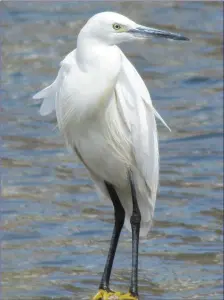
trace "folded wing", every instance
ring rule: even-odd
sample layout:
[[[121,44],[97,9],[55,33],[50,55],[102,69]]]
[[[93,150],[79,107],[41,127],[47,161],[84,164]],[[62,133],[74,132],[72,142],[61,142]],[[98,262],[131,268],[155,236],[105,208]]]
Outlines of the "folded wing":
[[[159,157],[157,133],[157,129],[155,117],[158,117],[169,130],[169,128],[165,122],[152,105],[152,102],[148,91],[142,79],[134,67],[121,50],[122,62],[122,69],[116,87],[117,102],[120,113],[130,132],[132,143],[132,149],[135,159],[137,167],[151,192],[150,204],[154,206],[158,184],[159,168]]]

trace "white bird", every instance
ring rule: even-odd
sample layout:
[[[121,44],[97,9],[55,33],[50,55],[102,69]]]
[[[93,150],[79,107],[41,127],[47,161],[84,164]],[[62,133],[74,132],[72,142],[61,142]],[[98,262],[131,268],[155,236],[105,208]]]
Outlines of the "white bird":
[[[33,98],[44,98],[40,111],[40,115],[48,115],[55,110],[59,129],[62,133],[68,146],[74,151],[85,166],[96,185],[98,191],[102,198],[112,201],[115,214],[115,223],[107,260],[97,295],[92,299],[96,300],[105,299],[139,299],[138,292],[138,251],[139,235],[145,236],[149,231],[152,221],[155,205],[159,174],[159,156],[157,130],[155,117],[157,117],[168,127],[153,106],[149,93],[142,79],[134,67],[117,45],[122,42],[147,38],[154,36],[178,40],[189,40],[181,35],[139,25],[126,17],[114,12],[104,12],[95,15],[89,19],[78,35],[77,48],[68,54],[61,63],[61,67],[55,80],[52,84],[36,94]],[[132,232],[132,272],[129,292],[125,294],[111,291],[109,287],[110,276],[118,241],[123,224]]]

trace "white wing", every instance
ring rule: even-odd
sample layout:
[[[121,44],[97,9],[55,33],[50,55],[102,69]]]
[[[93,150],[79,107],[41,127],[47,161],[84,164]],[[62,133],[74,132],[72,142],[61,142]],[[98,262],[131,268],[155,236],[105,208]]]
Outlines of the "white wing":
[[[169,128],[158,113],[153,106],[149,93],[142,79],[134,67],[121,51],[122,61],[122,67],[119,79],[116,85],[116,90],[118,106],[123,119],[129,130],[131,135],[133,151],[137,166],[137,167],[145,181],[151,192],[152,202],[151,204],[154,206],[158,184],[159,162],[159,158],[157,134],[157,130],[155,116],[159,118],[167,128]]]
[[[67,55],[61,63],[60,62],[61,67],[55,80],[51,85],[45,88],[33,96],[33,99],[39,99],[43,98],[44,100],[40,108],[40,113],[43,117],[44,116],[51,114],[54,110],[55,112],[55,107],[56,95],[58,91],[59,90],[65,75],[67,71],[75,62],[75,57],[76,49],[75,49]]]

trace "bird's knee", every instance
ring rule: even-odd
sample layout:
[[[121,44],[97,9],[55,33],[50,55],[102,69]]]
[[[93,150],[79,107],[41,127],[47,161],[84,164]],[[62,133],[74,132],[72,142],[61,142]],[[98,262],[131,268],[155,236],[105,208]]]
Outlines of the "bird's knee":
[[[141,222],[141,215],[140,211],[136,212],[133,212],[132,217],[131,215],[130,221],[131,225],[139,225]]]

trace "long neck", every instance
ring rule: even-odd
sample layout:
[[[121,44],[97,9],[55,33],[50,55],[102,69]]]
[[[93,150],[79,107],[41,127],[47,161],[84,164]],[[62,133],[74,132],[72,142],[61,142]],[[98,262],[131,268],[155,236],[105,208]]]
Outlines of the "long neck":
[[[82,119],[88,118],[96,113],[101,112],[105,109],[108,103],[113,95],[115,86],[121,69],[121,53],[119,48],[115,46],[110,46],[90,38],[84,38],[79,36],[77,43],[76,58],[76,64],[78,68],[74,73],[74,78],[75,82],[74,85],[79,85],[74,90],[73,96],[70,100],[70,104],[73,108],[74,118],[69,118],[79,122]]]
[[[103,42],[94,38],[80,34],[77,41],[77,62],[82,70],[85,71],[93,67],[99,67],[103,61],[105,62],[110,59],[110,53],[113,52],[114,47],[104,43]]]

